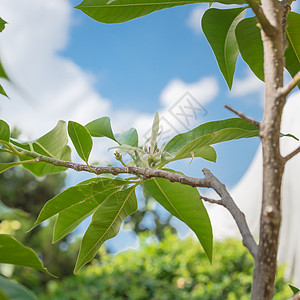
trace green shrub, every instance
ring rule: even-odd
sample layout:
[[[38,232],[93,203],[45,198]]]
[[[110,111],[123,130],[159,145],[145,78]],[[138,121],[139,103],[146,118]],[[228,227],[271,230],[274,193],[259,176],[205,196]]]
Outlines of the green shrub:
[[[165,238],[159,243],[149,236],[142,236],[139,250],[130,250],[114,255],[102,253],[100,266],[96,260],[77,275],[66,279],[61,282],[53,281],[48,284],[48,294],[39,296],[41,300],[49,299],[54,300],[89,300],[93,299],[110,300],[121,300],[125,299],[134,300],[150,299],[155,300],[177,300],[186,299],[213,300],[222,299],[231,300],[236,299],[245,300],[250,298],[250,294],[252,278],[253,260],[239,240],[229,240],[214,243],[214,251],[213,264],[209,263],[199,244],[191,238],[180,240],[174,235],[167,233]],[[280,269],[277,280],[275,295],[275,299],[286,299],[291,296],[291,292],[284,282],[282,269]]]

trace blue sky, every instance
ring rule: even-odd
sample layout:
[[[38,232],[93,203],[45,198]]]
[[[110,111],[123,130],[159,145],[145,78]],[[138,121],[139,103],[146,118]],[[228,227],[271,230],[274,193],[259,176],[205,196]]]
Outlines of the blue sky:
[[[185,82],[190,83],[195,82],[201,78],[210,76],[215,78],[219,87],[219,92],[213,101],[204,106],[209,111],[203,120],[203,122],[231,117],[234,116],[223,108],[225,104],[231,105],[255,118],[260,119],[262,113],[261,90],[257,82],[249,93],[241,96],[232,97],[221,74],[211,49],[203,34],[194,27],[200,27],[200,17],[197,24],[189,25],[194,10],[204,10],[208,7],[207,3],[200,5],[189,5],[165,10],[151,14],[145,17],[133,20],[125,23],[109,25],[96,22],[78,10],[72,10],[72,24],[68,46],[60,54],[71,59],[83,68],[97,76],[95,87],[103,96],[109,98],[114,108],[123,109],[129,109],[133,107],[139,111],[154,114],[155,111],[160,109],[160,95],[165,86],[174,78],[179,78]],[[253,157],[258,144],[257,140],[227,143],[217,147],[219,156],[217,166],[203,161],[188,167],[189,171],[195,176],[204,165],[211,168],[231,186],[237,182],[248,166]],[[236,78],[244,78],[249,76],[247,66],[239,59],[237,66]],[[176,164],[183,168],[187,168],[186,163]],[[80,2],[71,1],[73,7]]]

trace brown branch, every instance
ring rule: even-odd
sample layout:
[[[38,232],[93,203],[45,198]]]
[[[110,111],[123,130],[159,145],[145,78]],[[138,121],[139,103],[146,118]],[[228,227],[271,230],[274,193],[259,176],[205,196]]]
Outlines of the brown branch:
[[[180,174],[162,170],[156,169],[135,167],[131,166],[115,167],[101,167],[90,165],[80,164],[68,161],[59,160],[53,158],[38,154],[39,153],[29,151],[16,147],[19,150],[23,151],[23,153],[30,157],[34,158],[36,162],[42,162],[50,164],[75,170],[76,171],[83,171],[96,174],[97,175],[108,173],[115,175],[122,174],[131,174],[138,175],[145,179],[149,179],[155,177],[168,179],[169,181],[189,185],[193,187],[210,187],[208,184],[207,179],[203,178],[201,179],[190,177]]]
[[[250,118],[246,116],[242,113],[238,111],[237,111],[231,107],[227,105],[225,105],[225,109],[226,108],[241,118],[245,120],[251,124],[252,124],[259,128],[260,123],[257,121]]]
[[[222,203],[222,199],[218,200],[213,199],[211,198],[205,197],[201,195],[200,198],[205,201],[213,204],[216,204],[224,206],[223,201]]]
[[[260,24],[261,25],[261,29],[263,29],[268,36],[271,36],[277,33],[275,29],[271,24],[265,15],[262,8],[261,7],[258,2],[259,1],[253,0],[246,0],[247,3],[250,7],[254,13]]]
[[[293,297],[291,300],[300,300],[300,292],[295,295]]]
[[[293,78],[289,83],[280,89],[279,90],[279,97],[284,97],[288,96],[293,89],[300,83],[300,70]]]
[[[217,200],[209,199],[214,201],[211,203],[216,203],[224,206],[231,214],[235,221],[242,236],[243,244],[247,248],[254,258],[256,257],[257,253],[257,245],[251,233],[246,220],[244,213],[239,209],[224,185],[207,169],[203,169],[203,171],[205,178],[208,182],[209,186],[215,190],[221,198],[221,200]]]
[[[120,167],[100,167],[89,165],[79,164],[68,161],[59,160],[26,150],[16,147],[17,149],[21,151],[27,156],[34,158],[37,163],[42,162],[79,171],[84,171],[96,174],[97,175],[108,173],[115,175],[120,174],[132,174],[140,176],[145,179],[149,179],[155,177],[167,179],[171,182],[176,182],[194,187],[202,187],[214,189],[221,198],[221,200],[215,200],[200,196],[203,200],[222,205],[230,212],[236,222],[243,239],[243,243],[248,249],[251,254],[255,257],[257,250],[257,246],[249,229],[244,215],[236,205],[226,189],[225,185],[220,182],[209,170],[203,169],[204,178],[195,178],[168,171],[156,169],[126,166]]]
[[[284,162],[285,163],[291,159],[296,155],[299,153],[300,153],[300,146],[297,148],[289,154],[283,158]]]

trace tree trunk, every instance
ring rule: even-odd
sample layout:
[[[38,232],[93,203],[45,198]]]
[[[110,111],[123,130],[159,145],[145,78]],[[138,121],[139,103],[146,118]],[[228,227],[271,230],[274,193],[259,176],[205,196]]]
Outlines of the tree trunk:
[[[285,97],[280,96],[279,90],[283,85],[284,53],[283,31],[282,27],[283,7],[281,3],[276,0],[262,0],[263,11],[273,28],[273,30],[267,31],[261,30],[264,49],[265,99],[265,107],[263,119],[260,125],[260,135],[262,143],[263,157],[263,186],[262,205],[260,223],[260,233],[258,251],[255,261],[254,274],[252,288],[252,300],[272,300],[276,271],[278,243],[281,218],[281,210],[280,206],[282,177],[284,169],[284,161],[280,153],[279,142],[282,111],[285,103]]]

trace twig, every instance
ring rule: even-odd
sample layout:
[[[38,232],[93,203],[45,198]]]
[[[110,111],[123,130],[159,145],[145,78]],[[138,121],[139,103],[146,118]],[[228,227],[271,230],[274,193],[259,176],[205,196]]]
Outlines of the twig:
[[[205,197],[201,195],[200,198],[205,201],[213,204],[216,204],[224,206],[223,201],[222,203],[222,199],[218,200],[213,199],[211,198]]]
[[[261,26],[261,27],[268,36],[271,36],[275,34],[276,32],[275,28],[274,28],[266,17],[263,11],[263,10],[259,4],[258,1],[254,0],[246,0],[247,4],[249,5],[256,16]]]
[[[23,152],[27,156],[34,158],[36,162],[42,162],[79,171],[83,171],[93,173],[97,175],[108,173],[115,175],[122,174],[132,174],[141,176],[145,179],[149,179],[154,177],[163,178],[167,179],[172,182],[177,182],[195,187],[210,187],[206,179],[204,178],[195,178],[176,173],[163,170],[156,169],[135,167],[131,166],[115,167],[101,167],[90,165],[80,164],[68,161],[59,160],[54,158],[48,157],[35,152],[30,151],[14,146],[19,150]]]
[[[296,293],[298,294],[294,295],[292,299],[290,300],[300,300],[300,293]]]
[[[293,89],[300,83],[300,71],[299,71],[288,84],[283,87],[279,90],[279,96],[284,97],[288,96]]]
[[[215,190],[221,198],[221,202],[216,203],[222,205],[230,212],[234,219],[242,236],[244,246],[247,248],[254,258],[256,257],[257,253],[257,245],[251,233],[249,228],[244,214],[237,206],[229,193],[226,188],[224,184],[223,184],[207,169],[203,169],[204,176],[209,181],[209,186]]]
[[[246,116],[242,113],[238,111],[237,111],[231,107],[227,105],[225,105],[225,109],[226,108],[241,118],[245,120],[251,124],[254,125],[259,128],[260,123],[257,121],[250,118]]]
[[[64,161],[38,154],[38,153],[23,149],[16,146],[17,149],[27,156],[34,158],[37,163],[41,162],[72,169],[79,171],[84,171],[97,174],[109,173],[114,175],[123,174],[132,174],[140,176],[145,179],[149,179],[155,177],[167,179],[171,182],[176,182],[194,187],[202,187],[214,189],[221,198],[221,200],[215,200],[204,197],[200,197],[205,200],[222,205],[227,208],[235,220],[243,239],[243,244],[247,247],[251,254],[255,257],[257,250],[257,246],[246,222],[245,216],[236,205],[226,189],[225,185],[220,182],[209,170],[203,169],[204,178],[195,178],[168,171],[156,169],[135,167],[128,166],[124,167],[98,167],[90,165],[79,164],[68,161]]]
[[[300,153],[300,146],[297,148],[289,154],[283,158],[284,162],[285,163],[291,159],[296,155],[299,153]]]

